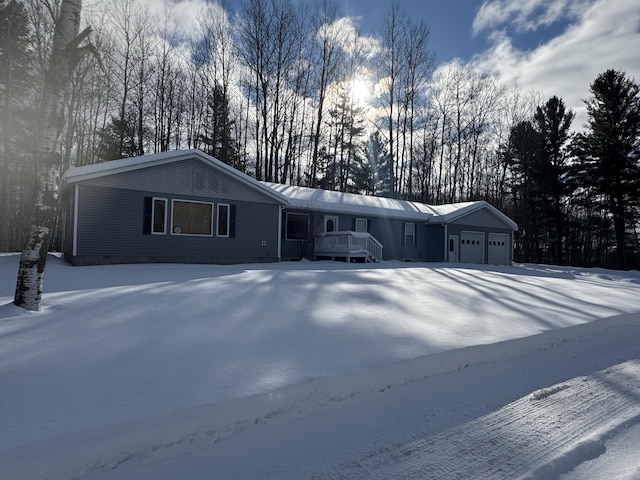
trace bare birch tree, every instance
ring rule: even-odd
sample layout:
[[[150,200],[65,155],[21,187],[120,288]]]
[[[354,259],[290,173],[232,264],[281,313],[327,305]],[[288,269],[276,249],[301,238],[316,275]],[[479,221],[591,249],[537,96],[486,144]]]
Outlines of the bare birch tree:
[[[83,54],[89,51],[89,46],[79,47],[90,33],[89,27],[79,34],[79,30],[82,4],[82,0],[63,0],[57,17],[49,66],[44,80],[43,93],[36,128],[36,143],[35,159],[38,169],[37,177],[38,187],[31,229],[27,243],[22,253],[19,265],[14,301],[17,306],[36,311],[40,310],[44,273],[49,245],[57,211],[57,196],[59,169],[61,158],[59,140],[64,123],[65,93],[69,85],[72,72]]]

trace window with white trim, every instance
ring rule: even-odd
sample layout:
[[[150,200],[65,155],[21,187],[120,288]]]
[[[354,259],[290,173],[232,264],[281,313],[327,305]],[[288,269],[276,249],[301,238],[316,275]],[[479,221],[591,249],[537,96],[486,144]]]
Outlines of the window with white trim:
[[[151,234],[166,234],[167,205],[167,198],[155,198],[154,196],[152,203],[152,225]]]
[[[172,223],[171,232],[175,235],[193,235],[212,236],[213,216],[213,203],[182,200],[172,200]]]
[[[358,232],[367,232],[367,230],[368,222],[366,218],[356,218],[355,221],[355,231]]]
[[[230,215],[230,204],[217,204],[216,208],[217,210],[217,228],[216,233],[218,237],[229,237]]]
[[[324,229],[325,233],[334,232],[338,230],[339,219],[337,216],[329,215],[325,215],[324,218]]]
[[[415,244],[415,223],[405,223],[404,226],[404,245],[409,246],[414,246]]]

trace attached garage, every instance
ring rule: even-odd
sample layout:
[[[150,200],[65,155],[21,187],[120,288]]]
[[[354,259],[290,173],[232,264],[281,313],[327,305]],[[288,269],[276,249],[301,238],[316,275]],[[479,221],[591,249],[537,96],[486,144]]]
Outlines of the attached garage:
[[[460,246],[460,259],[462,263],[475,263],[480,264],[484,263],[484,239],[485,235],[483,232],[471,231],[461,231],[460,238],[461,245]]]
[[[509,250],[510,242],[510,238],[508,234],[494,233],[488,233],[488,263],[490,264],[501,265],[508,264],[510,260]]]
[[[435,213],[433,222],[438,221],[443,224],[446,238],[444,260],[453,263],[459,262],[463,263],[507,265],[512,262],[512,244],[513,232],[518,229],[517,224],[501,212],[484,201],[477,201],[433,207]]]

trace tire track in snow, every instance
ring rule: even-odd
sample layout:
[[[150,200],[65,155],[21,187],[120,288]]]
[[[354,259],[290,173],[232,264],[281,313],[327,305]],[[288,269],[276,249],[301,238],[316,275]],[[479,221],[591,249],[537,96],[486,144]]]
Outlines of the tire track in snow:
[[[554,386],[536,391],[494,412],[435,435],[426,432],[401,444],[375,451],[334,471],[315,478],[322,479],[458,479],[511,479],[537,472],[544,473],[545,478],[553,478],[579,464],[604,452],[604,447],[596,440],[589,449],[584,448],[585,441],[626,421],[640,422],[640,359],[620,364],[586,377],[578,377]],[[546,470],[545,465],[554,465]]]

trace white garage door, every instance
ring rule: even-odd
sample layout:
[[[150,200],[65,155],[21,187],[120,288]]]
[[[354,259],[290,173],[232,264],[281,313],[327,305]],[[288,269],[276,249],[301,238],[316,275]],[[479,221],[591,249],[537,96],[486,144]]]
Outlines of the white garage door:
[[[480,264],[484,263],[484,233],[471,231],[462,231],[460,237],[460,261],[463,263],[476,263]]]
[[[488,264],[504,265],[509,264],[509,234],[488,233]]]

